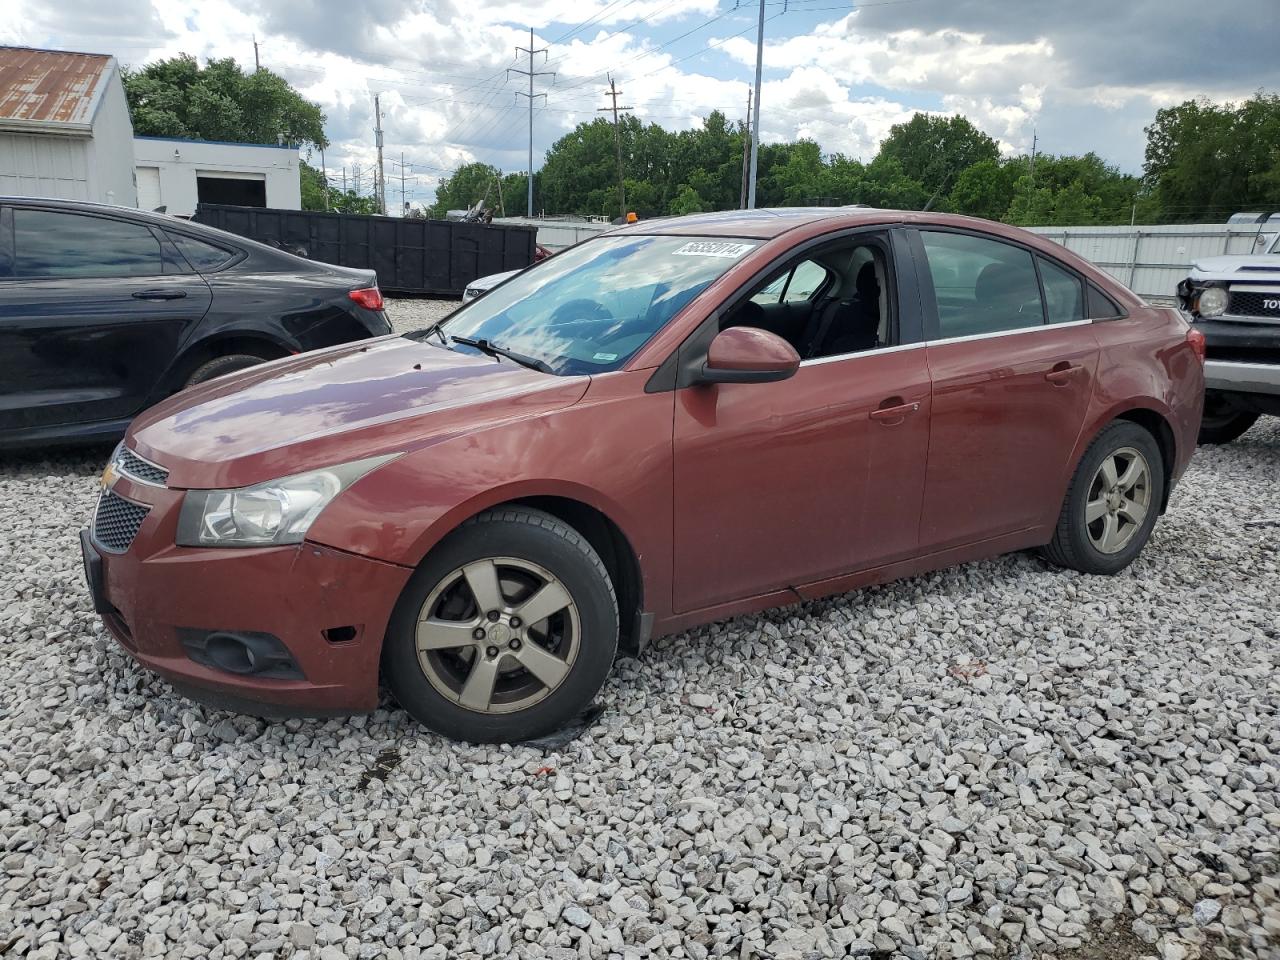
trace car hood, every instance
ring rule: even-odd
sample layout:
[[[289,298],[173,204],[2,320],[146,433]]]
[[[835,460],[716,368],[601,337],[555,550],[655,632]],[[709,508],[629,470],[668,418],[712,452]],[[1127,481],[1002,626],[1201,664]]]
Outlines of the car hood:
[[[1251,255],[1230,255],[1199,258],[1193,263],[1191,276],[1193,280],[1202,281],[1213,280],[1247,282],[1253,280],[1264,280],[1271,281],[1280,280],[1280,254],[1253,254]]]
[[[375,455],[415,449],[495,423],[532,416],[575,403],[585,393],[590,377],[557,377],[484,356],[453,352],[435,344],[391,336],[287,358],[216,379],[177,394],[135,418],[126,437],[127,446],[168,469],[171,488],[237,487]]]

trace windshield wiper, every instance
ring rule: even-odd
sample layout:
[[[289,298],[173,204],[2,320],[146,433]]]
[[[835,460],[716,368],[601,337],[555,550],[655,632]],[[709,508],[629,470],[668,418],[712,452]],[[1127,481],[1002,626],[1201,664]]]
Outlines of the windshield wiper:
[[[442,345],[448,347],[448,341],[442,329],[445,319],[441,319],[431,326],[422,331],[428,335],[435,334],[439,339]]]
[[[504,357],[526,367],[550,374],[555,374],[555,370],[550,365],[543,361],[517,352],[496,344],[485,338],[473,338],[455,335],[449,335],[449,339],[456,343],[474,348],[494,357]]]

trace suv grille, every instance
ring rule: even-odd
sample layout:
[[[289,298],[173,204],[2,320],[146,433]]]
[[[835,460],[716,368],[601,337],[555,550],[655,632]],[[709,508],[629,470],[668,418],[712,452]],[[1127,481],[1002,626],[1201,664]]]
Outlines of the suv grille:
[[[115,553],[125,553],[136,536],[149,508],[132,502],[106,489],[100,497],[94,519],[94,540],[107,551]]]
[[[117,465],[122,472],[140,481],[160,486],[166,486],[168,474],[167,470],[142,458],[126,448],[121,447],[117,459]]]
[[[1240,292],[1231,292],[1229,302],[1228,313],[1237,316],[1256,316],[1280,318],[1280,290],[1274,293]]]

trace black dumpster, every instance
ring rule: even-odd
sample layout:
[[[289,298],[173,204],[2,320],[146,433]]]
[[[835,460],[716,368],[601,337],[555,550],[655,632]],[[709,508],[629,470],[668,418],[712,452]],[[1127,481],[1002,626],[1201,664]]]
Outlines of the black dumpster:
[[[210,204],[199,204],[192,220],[320,261],[337,265],[375,269],[383,292],[415,296],[460,296],[467,285],[478,277],[525,267],[533,262],[537,228],[521,225],[472,223]]]

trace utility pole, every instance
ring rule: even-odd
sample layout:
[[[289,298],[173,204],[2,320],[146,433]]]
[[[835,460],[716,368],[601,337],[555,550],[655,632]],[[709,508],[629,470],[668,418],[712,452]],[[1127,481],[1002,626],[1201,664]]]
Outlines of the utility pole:
[[[531,219],[534,215],[533,198],[533,106],[536,97],[547,98],[545,93],[533,94],[534,77],[544,75],[556,76],[554,71],[534,71],[534,56],[540,52],[546,60],[548,48],[534,48],[534,30],[530,27],[530,48],[516,46],[517,52],[529,54],[529,70],[508,68],[508,75],[512,72],[529,77],[529,93],[516,92],[516,96],[524,96],[528,98],[529,114],[528,179],[528,193],[527,214]]]
[[[750,137],[753,88],[749,87],[748,96],[748,102],[743,132],[743,155],[740,200],[740,209],[745,209],[747,205],[748,189],[748,178],[750,159]]]
[[[618,183],[618,193],[621,219],[625,220],[627,215],[624,180],[624,172],[618,110],[634,109],[630,106],[624,106],[620,108],[617,103],[617,99],[622,91],[617,90],[615,83],[611,75],[607,75],[609,82],[609,91],[605,94],[611,97],[612,105],[598,108],[598,112],[605,112],[612,111],[617,161]]]
[[[757,42],[757,52],[754,91],[755,95],[754,111],[752,115],[751,130],[751,149],[747,209],[754,209],[756,205],[756,186],[758,166],[759,140],[759,126],[765,17],[765,0],[760,0]]]
[[[324,208],[326,212],[330,210],[329,183],[327,177],[327,171],[325,163],[324,151],[321,147],[320,152],[322,167],[322,178],[324,186]]]
[[[347,186],[347,180],[346,167],[345,164],[342,168],[342,174],[343,194],[345,195],[348,189]]]
[[[412,162],[405,162],[403,151],[399,160],[392,159],[392,166],[399,166],[400,190],[401,199],[400,208],[400,214],[403,218],[406,208],[406,173],[407,169],[413,166]],[[416,176],[411,178],[416,184]]]
[[[1035,128],[1033,128],[1033,141],[1029,163],[1029,177],[1031,195],[1029,199],[1034,204],[1034,172],[1036,156],[1036,151],[1038,139]]]
[[[380,212],[384,217],[386,214],[385,187],[385,174],[383,160],[383,132],[381,126],[380,103],[379,95],[375,94],[374,98],[375,112],[375,135],[377,154],[377,169],[375,173],[375,197]]]
[[[255,72],[260,71],[259,47],[255,34],[253,37],[253,42],[255,61]]]

